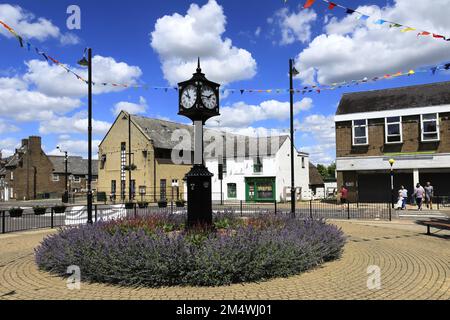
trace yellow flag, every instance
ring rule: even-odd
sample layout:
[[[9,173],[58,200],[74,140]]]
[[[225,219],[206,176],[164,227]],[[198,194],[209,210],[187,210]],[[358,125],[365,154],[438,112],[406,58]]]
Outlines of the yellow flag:
[[[406,28],[401,30],[401,32],[407,32],[417,30],[414,28],[408,27]]]
[[[407,73],[410,75],[416,74],[415,73],[415,71],[413,70],[411,70]]]

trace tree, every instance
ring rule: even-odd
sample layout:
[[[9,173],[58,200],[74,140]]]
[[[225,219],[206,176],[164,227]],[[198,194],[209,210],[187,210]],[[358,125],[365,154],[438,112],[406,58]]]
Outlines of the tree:
[[[329,178],[334,178],[336,177],[335,173],[336,169],[336,162],[335,164],[334,162],[330,164],[327,169],[328,177]]]
[[[321,164],[318,164],[317,167],[317,169],[319,173],[322,177],[324,179],[326,179],[328,175],[328,170],[326,166]]]

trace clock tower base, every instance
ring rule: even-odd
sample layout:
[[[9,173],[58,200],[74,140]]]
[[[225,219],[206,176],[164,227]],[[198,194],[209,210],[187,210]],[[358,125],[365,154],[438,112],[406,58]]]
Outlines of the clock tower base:
[[[187,185],[187,214],[188,218],[187,225],[188,228],[199,226],[204,227],[212,227],[212,189],[211,182],[213,174],[202,164],[195,164],[192,168],[186,175],[185,177]]]

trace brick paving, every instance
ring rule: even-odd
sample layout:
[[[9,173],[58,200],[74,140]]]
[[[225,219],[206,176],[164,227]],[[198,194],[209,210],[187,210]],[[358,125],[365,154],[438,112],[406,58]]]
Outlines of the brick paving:
[[[258,283],[239,284],[222,287],[175,287],[155,289],[147,288],[131,288],[97,284],[81,283],[81,290],[68,290],[65,280],[37,270],[34,260],[33,249],[45,236],[54,232],[54,229],[4,235],[0,236],[0,300],[7,299],[192,299],[294,299],[445,299],[450,300],[450,232],[440,232],[434,237],[424,235],[425,228],[406,221],[385,222],[331,221],[343,229],[349,238],[342,259],[330,262],[300,275]],[[381,267],[381,289],[367,289],[367,268],[370,264]]]

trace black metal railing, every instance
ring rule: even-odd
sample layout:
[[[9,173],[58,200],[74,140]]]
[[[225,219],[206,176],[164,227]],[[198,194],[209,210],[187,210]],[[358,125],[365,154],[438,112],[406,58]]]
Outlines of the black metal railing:
[[[24,207],[22,212],[12,211],[8,208],[0,208],[0,232],[5,233],[46,228],[55,228],[65,226],[72,226],[87,223],[87,209],[85,205],[72,205],[66,207],[64,213],[54,207],[45,208],[45,212],[36,213],[32,207]],[[296,206],[295,217],[300,219],[309,218],[318,219],[322,218],[331,219],[391,220],[395,211],[392,207],[390,202],[380,203],[348,203],[342,204],[335,200],[312,200],[308,201],[298,202]],[[94,204],[93,209],[93,218],[94,222],[105,220],[136,217],[161,213],[179,214],[183,215],[187,214],[187,202],[168,202],[165,205],[132,203],[128,208],[123,204]],[[265,203],[259,203],[240,201],[213,201],[213,214],[227,213],[242,217],[270,214],[285,215],[291,215],[290,203],[279,203],[275,202]],[[444,205],[441,200],[440,205]]]

